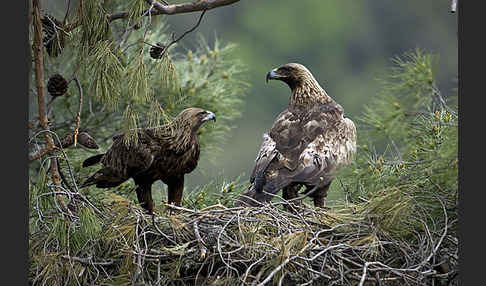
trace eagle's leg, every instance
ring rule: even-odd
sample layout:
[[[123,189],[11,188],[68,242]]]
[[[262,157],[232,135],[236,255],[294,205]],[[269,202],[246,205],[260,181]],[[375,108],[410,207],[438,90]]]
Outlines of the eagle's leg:
[[[316,207],[324,208],[325,204],[325,198],[327,197],[327,193],[331,183],[328,184],[323,186],[318,187],[317,189],[313,191],[313,193],[309,195],[309,196],[313,198],[315,208]],[[307,189],[312,189],[312,187],[311,187]]]
[[[176,178],[171,178],[171,180],[167,181],[168,191],[168,202],[169,204],[173,203],[174,205],[179,206],[181,205],[182,198],[184,185],[184,178],[185,177],[181,176]]]
[[[151,184],[144,184],[142,185],[138,185],[136,189],[135,190],[137,195],[138,201],[143,208],[147,210],[148,213],[153,215],[154,213],[154,203],[152,197],[151,188]]]
[[[284,200],[290,200],[298,197],[298,191],[300,190],[301,186],[302,185],[295,183],[293,183],[288,186],[283,188],[282,191],[282,196]],[[292,206],[288,205],[297,203],[297,205],[301,206],[301,200],[300,200],[297,202],[293,201],[288,204],[285,205],[288,211],[292,212],[293,210]]]

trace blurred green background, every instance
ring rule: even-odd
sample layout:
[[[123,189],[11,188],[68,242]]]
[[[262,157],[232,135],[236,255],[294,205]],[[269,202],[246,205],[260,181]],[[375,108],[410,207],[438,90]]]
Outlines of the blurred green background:
[[[243,180],[247,179],[251,170],[262,139],[262,134],[270,128],[275,118],[288,104],[290,90],[283,82],[272,81],[265,85],[265,73],[278,66],[290,62],[297,62],[306,65],[330,96],[343,106],[346,114],[356,122],[368,100],[379,91],[379,83],[375,80],[386,72],[391,64],[391,58],[418,48],[439,56],[435,72],[439,88],[446,97],[456,92],[458,63],[457,32],[457,15],[450,12],[450,1],[421,1],[417,0],[401,1],[369,0],[356,1],[342,0],[299,1],[277,0],[243,0],[232,5],[207,11],[196,33],[188,34],[176,49],[181,52],[195,46],[200,34],[213,44],[215,36],[222,42],[233,42],[239,47],[235,56],[241,58],[247,65],[247,79],[251,86],[247,93],[242,117],[234,123],[234,128],[219,154],[203,154],[198,169],[186,177],[186,187],[190,190],[198,185],[207,183],[217,177],[231,179],[241,175]],[[199,13],[165,16],[169,29],[179,35],[193,26],[197,21]],[[68,2],[59,0],[47,3],[46,9],[59,11]],[[173,4],[187,1],[168,1]]]
[[[203,157],[199,168],[187,177],[188,186],[205,183],[217,176],[232,178],[244,173],[242,178],[247,178],[253,167],[253,163],[261,143],[262,134],[271,127],[276,116],[287,107],[290,91],[284,83],[275,81],[265,82],[265,74],[275,67],[290,62],[298,62],[307,66],[330,96],[343,106],[346,114],[355,121],[361,114],[363,105],[380,90],[377,80],[391,65],[390,58],[418,48],[438,55],[438,65],[436,69],[436,79],[445,97],[456,92],[452,89],[457,85],[458,56],[457,51],[457,14],[450,13],[449,1],[367,1],[305,0],[297,1],[279,0],[267,1],[244,0],[233,5],[208,11],[198,31],[211,42],[215,35],[223,41],[230,41],[239,45],[239,52],[236,56],[241,57],[248,66],[248,80],[252,86],[247,94],[242,118],[234,123],[235,127],[223,147],[223,152],[214,158],[214,164]],[[198,14],[167,16],[169,28],[179,34],[193,25],[197,20]],[[183,46],[191,47],[191,41],[198,38],[194,35],[186,37]]]

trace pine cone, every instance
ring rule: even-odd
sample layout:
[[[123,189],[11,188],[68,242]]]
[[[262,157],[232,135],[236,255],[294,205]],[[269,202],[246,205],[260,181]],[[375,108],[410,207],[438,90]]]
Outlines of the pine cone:
[[[63,95],[67,92],[68,84],[66,80],[59,74],[55,74],[49,78],[47,85],[48,92],[50,93],[52,97],[62,96]]]
[[[163,52],[165,48],[165,46],[161,43],[159,42],[155,45],[157,46],[152,46],[150,49],[150,56],[154,59],[161,59],[163,55],[162,51]]]
[[[93,138],[86,132],[80,132],[77,137],[77,142],[85,147],[89,149],[98,149],[99,147]]]
[[[57,57],[61,52],[64,46],[64,41],[63,32],[57,29],[56,26],[61,28],[62,23],[53,17],[49,15],[44,15],[41,20],[43,27],[44,36],[43,37],[43,43],[45,47],[47,52],[50,56]]]
[[[81,145],[89,149],[98,149],[99,147],[95,141],[87,132],[83,131],[81,131],[80,133],[79,131],[77,138],[77,142]],[[60,144],[62,148],[66,148],[71,147],[74,143],[74,134],[72,133],[68,133],[60,140]],[[56,142],[56,146],[60,147],[59,146],[59,143]]]

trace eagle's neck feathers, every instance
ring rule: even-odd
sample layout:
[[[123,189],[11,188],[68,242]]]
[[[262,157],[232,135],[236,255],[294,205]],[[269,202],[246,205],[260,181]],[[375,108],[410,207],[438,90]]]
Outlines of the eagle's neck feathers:
[[[169,148],[177,152],[184,152],[190,149],[194,143],[198,144],[197,135],[197,129],[192,126],[189,122],[182,120],[177,119],[170,123],[157,129],[152,129],[152,133],[154,138],[156,138],[162,142],[166,142],[170,145]]]
[[[189,150],[194,143],[198,144],[197,135],[197,128],[187,121],[182,120],[176,123],[172,126],[171,130],[173,139],[172,141],[174,145],[175,149],[176,149],[180,152],[185,152],[183,151]]]
[[[292,92],[289,105],[292,106],[305,106],[315,104],[326,104],[334,101],[325,91],[319,84],[312,75],[306,77],[297,85],[292,88]]]

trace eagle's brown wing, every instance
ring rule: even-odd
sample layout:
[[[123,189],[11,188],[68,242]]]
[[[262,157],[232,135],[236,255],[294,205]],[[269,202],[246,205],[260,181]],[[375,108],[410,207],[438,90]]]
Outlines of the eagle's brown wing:
[[[105,154],[101,158],[100,162],[102,163],[103,167],[90,177],[86,181],[82,186],[83,187],[96,184],[99,187],[113,187],[118,185],[138,174],[147,170],[152,165],[155,157],[162,147],[159,140],[156,140],[151,133],[143,129],[138,132],[138,139],[137,144],[125,144],[123,134],[113,137],[113,142]]]
[[[128,178],[146,170],[151,166],[157,153],[160,151],[163,146],[161,143],[159,138],[155,138],[152,133],[145,129],[138,131],[138,139],[137,144],[131,144],[129,145],[125,144],[123,136],[118,136],[103,157],[101,162],[105,168],[111,168],[121,177]]]
[[[256,159],[255,160],[256,164],[254,168],[250,177],[250,182],[254,184],[254,189],[262,189],[264,182],[264,175],[265,171],[274,158],[278,153],[276,149],[276,143],[268,134],[264,133],[263,137],[263,141]]]
[[[278,116],[267,139],[265,138],[256,161],[250,180],[253,184],[253,191],[258,192],[265,191],[273,194],[293,182],[314,185],[323,185],[330,182],[337,167],[350,162],[352,155],[355,151],[356,131],[355,127],[351,120],[343,118],[343,108],[336,103],[329,103],[324,105],[316,106],[304,112],[293,109],[286,110]]]

